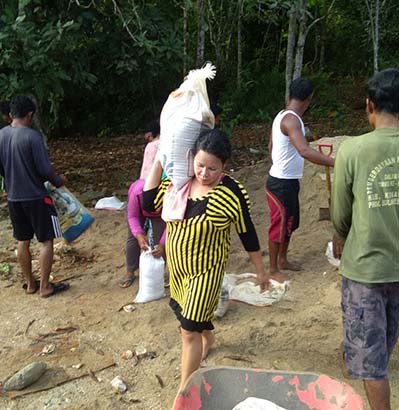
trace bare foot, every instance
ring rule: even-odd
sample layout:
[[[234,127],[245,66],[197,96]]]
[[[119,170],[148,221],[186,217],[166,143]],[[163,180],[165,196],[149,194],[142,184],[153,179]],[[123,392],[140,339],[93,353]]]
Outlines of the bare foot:
[[[284,283],[284,282],[289,280],[289,277],[286,275],[280,272],[272,272],[274,273],[270,273],[269,278],[274,280],[280,283]]]
[[[204,331],[202,335],[202,343],[203,349],[201,361],[205,360],[208,357],[209,351],[212,345],[214,344],[215,340],[215,336],[213,332],[214,331]]]
[[[26,294],[33,294],[37,292],[37,291],[40,287],[40,281],[38,281],[32,278],[32,279],[28,281],[23,286],[24,291],[25,289]]]
[[[285,261],[279,261],[279,268],[283,270],[297,271],[301,271],[302,269],[300,265],[296,263],[292,263],[287,260]]]

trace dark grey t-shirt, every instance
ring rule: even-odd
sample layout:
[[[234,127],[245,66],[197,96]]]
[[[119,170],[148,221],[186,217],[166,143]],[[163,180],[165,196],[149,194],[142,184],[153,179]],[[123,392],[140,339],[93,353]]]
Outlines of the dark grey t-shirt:
[[[30,128],[18,128],[7,126],[0,130],[0,174],[5,177],[5,186],[8,201],[24,201],[40,199],[49,194],[44,186],[44,181],[50,181],[54,186],[58,187],[62,185],[62,180],[54,171],[52,167],[41,135],[36,131]]]

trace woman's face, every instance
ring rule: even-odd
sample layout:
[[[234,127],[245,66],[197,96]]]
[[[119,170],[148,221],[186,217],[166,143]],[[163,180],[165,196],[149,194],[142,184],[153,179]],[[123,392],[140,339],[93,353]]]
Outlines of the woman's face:
[[[202,185],[211,186],[215,186],[219,181],[224,169],[224,165],[220,159],[214,155],[206,152],[200,149],[194,158],[194,171],[196,180]]]

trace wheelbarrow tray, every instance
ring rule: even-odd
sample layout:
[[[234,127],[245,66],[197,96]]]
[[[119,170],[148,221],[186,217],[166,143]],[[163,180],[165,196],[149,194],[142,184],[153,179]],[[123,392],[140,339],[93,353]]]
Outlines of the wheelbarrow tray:
[[[269,371],[268,370],[214,366],[200,369],[193,373],[176,403],[175,410],[232,410],[234,406],[249,397],[254,397],[268,400],[288,410],[336,410],[340,409],[353,410],[364,410],[363,399],[346,383],[333,379],[326,375],[297,372]]]

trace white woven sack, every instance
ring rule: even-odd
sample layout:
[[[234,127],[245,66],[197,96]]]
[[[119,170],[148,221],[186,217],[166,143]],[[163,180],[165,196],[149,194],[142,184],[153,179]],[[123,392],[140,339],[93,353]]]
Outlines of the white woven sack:
[[[216,69],[212,64],[208,63],[203,68],[190,71],[185,80],[178,89],[171,93],[163,107],[160,119],[161,132],[160,143],[160,161],[165,172],[177,189],[181,188],[193,175],[193,165],[191,160],[190,153],[198,136],[202,130],[214,128],[214,116],[210,108],[209,99],[207,94],[206,79],[213,79],[216,73]]]
[[[248,397],[248,398],[236,405],[232,410],[287,410],[283,408],[268,400],[252,397]]]
[[[165,263],[163,257],[155,258],[152,254],[150,250],[141,253],[139,263],[139,291],[134,301],[136,303],[143,303],[162,298],[165,296],[164,285],[164,281]]]

